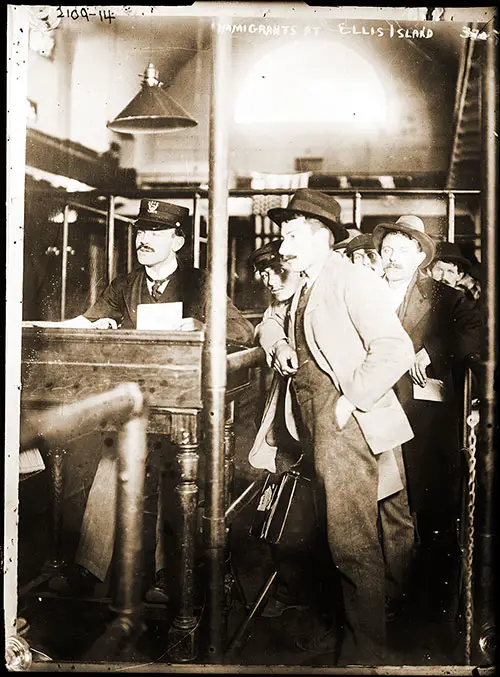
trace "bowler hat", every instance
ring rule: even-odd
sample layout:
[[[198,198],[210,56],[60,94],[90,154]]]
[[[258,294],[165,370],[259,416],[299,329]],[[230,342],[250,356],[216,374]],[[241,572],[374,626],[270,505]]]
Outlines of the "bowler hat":
[[[185,207],[163,201],[151,199],[141,199],[139,213],[137,219],[134,223],[135,226],[148,230],[159,230],[175,228],[180,229],[187,224],[187,220],[189,215],[189,210]]]
[[[355,237],[347,243],[346,248],[346,255],[349,256],[359,249],[368,250],[372,250],[376,249],[373,239],[372,235],[369,233],[364,233]]]
[[[280,226],[283,222],[292,219],[297,216],[311,217],[317,219],[330,229],[334,236],[336,242],[346,238],[348,234],[344,226],[339,223],[341,209],[340,205],[333,197],[321,192],[306,188],[301,188],[295,192],[286,208],[273,208],[268,211],[268,217]]]
[[[282,239],[276,239],[267,243],[253,252],[252,253],[249,258],[249,262],[256,270],[261,271],[266,268],[281,262],[281,256],[279,253],[279,249],[282,243]]]
[[[396,222],[381,223],[376,225],[373,231],[373,239],[376,249],[380,252],[380,246],[385,235],[389,232],[400,232],[414,239],[419,242],[425,254],[425,258],[420,266],[422,268],[428,265],[434,257],[435,251],[435,244],[431,237],[425,233],[425,227],[423,221],[419,217],[412,215],[405,215],[398,218]]]
[[[468,259],[464,257],[459,247],[456,243],[448,242],[439,242],[436,246],[435,256],[431,264],[439,260],[446,262],[454,263],[460,266],[463,270],[468,272],[472,268],[472,264]]]

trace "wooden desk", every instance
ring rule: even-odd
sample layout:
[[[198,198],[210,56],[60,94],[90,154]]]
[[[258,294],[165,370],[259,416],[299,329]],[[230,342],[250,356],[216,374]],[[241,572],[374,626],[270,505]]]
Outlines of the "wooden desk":
[[[64,417],[64,405],[110,389],[123,382],[136,382],[145,395],[149,410],[148,432],[166,435],[177,450],[176,455],[180,470],[180,480],[176,488],[182,510],[181,599],[179,612],[170,630],[176,646],[170,655],[177,661],[192,661],[196,655],[195,633],[198,623],[194,609],[194,563],[196,539],[196,520],[199,490],[198,465],[202,408],[202,366],[203,332],[160,332],[156,331],[75,329],[23,326],[22,343],[22,387],[21,408],[33,411],[59,406]],[[237,393],[248,386],[249,368],[259,362],[259,349],[239,349],[229,347],[227,397],[229,412]],[[52,469],[54,484],[54,556],[50,566],[57,573],[61,565],[59,545],[62,525],[63,450],[51,450]],[[226,439],[226,486],[229,494],[228,480],[234,460],[233,435],[229,416]],[[115,421],[108,420],[102,429],[116,430]]]

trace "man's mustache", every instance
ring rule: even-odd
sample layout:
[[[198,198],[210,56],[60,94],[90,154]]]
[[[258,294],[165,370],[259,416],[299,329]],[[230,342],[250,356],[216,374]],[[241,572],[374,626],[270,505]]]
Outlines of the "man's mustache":
[[[399,270],[403,268],[403,267],[397,264],[389,264],[384,267],[385,270],[390,269],[397,269]]]
[[[146,245],[141,245],[137,247],[137,251],[139,252],[142,251],[152,252],[156,251],[152,248]]]
[[[291,256],[284,256],[282,257],[282,261],[286,262],[297,259],[296,258],[296,256],[295,256],[289,255]]]

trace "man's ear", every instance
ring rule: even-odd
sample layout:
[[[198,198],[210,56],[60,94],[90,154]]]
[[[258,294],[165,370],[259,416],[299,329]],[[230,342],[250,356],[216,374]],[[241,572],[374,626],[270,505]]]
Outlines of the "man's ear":
[[[180,250],[183,246],[185,242],[185,237],[179,233],[175,233],[172,244],[172,249],[176,252]]]

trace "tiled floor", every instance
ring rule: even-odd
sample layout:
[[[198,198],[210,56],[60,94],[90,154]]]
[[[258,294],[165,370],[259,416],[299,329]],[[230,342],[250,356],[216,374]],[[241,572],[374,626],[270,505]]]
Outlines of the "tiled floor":
[[[20,614],[28,619],[30,628],[26,637],[32,647],[56,660],[80,661],[102,632],[111,615],[106,604],[95,601],[67,600],[44,594],[42,587],[20,600]],[[438,620],[427,618],[422,607],[420,591],[416,591],[414,605],[388,626],[391,664],[422,666],[463,665],[463,614]],[[317,656],[305,654],[295,646],[295,640],[319,628],[319,621],[311,611],[290,610],[277,619],[264,618],[257,614],[250,624],[241,649],[226,657],[227,664],[247,666],[328,666],[332,664],[332,655]],[[47,552],[48,492],[46,472],[21,484],[21,514],[19,556],[19,574],[21,587],[38,574]],[[248,507],[239,514],[231,528],[232,563],[248,602],[253,600],[273,569],[268,548],[248,533],[253,508]],[[171,663],[168,653],[168,631],[174,614],[176,583],[173,579],[173,603],[171,608],[147,607],[145,631],[122,659],[139,665],[153,663]],[[86,444],[73,456],[78,467],[78,480],[74,479],[65,502],[65,549],[68,559],[74,550],[87,492],[97,461],[95,450],[99,445]],[[255,418],[249,414],[237,420],[236,431],[237,446],[235,474],[237,488],[243,488],[256,476],[247,463],[246,457],[255,433]],[[233,638],[246,613],[235,587],[228,616],[228,641]],[[154,515],[146,518],[147,539],[153,544]],[[107,582],[95,592],[102,596],[110,595]],[[195,662],[205,663],[202,649]],[[104,661],[111,660],[108,655],[93,658]],[[41,658],[42,654],[34,653],[34,659]]]

